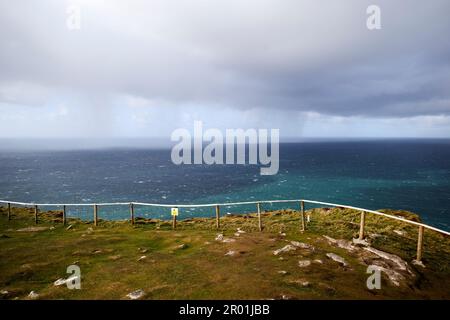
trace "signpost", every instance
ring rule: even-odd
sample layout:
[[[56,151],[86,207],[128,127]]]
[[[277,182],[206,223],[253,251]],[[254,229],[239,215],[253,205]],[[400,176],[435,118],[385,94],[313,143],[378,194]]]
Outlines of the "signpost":
[[[178,208],[174,207],[175,208],[171,208],[171,213],[173,220],[173,229],[176,229],[177,218],[178,214]]]

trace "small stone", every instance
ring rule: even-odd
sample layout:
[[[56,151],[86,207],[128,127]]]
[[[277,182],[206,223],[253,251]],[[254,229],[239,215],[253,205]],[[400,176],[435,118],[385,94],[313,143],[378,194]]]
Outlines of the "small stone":
[[[176,245],[175,249],[186,249],[187,247],[187,245],[185,244],[181,244],[177,246]]]
[[[148,249],[143,249],[139,251],[142,253],[147,253],[148,251]]]
[[[48,229],[50,230],[54,230],[55,228],[56,227],[52,226]]]
[[[54,286],[60,286],[66,284],[66,279],[61,278],[59,279],[54,282]]]
[[[237,228],[237,233],[247,233],[243,230],[240,229],[242,228]]]
[[[377,238],[384,237],[380,234],[376,233],[371,233],[370,235],[369,233],[369,237],[372,239],[376,239]]]
[[[112,255],[114,256],[109,256],[108,259],[114,261],[115,261],[121,258],[121,255]]]
[[[307,249],[312,250],[315,248],[313,246],[308,244],[296,241],[291,241],[291,244],[295,246],[296,247],[303,249]]]
[[[419,266],[423,268],[426,268],[422,261],[414,260],[412,262],[413,265]]]
[[[34,300],[35,299],[39,298],[39,294],[34,291],[31,291],[28,296],[29,298]]]
[[[394,230],[392,231],[398,235],[403,236],[405,235],[405,232],[403,231],[398,230]]]
[[[228,251],[225,255],[226,256],[234,256],[238,253],[236,251],[232,250]]]
[[[217,241],[223,241],[224,237],[223,234],[218,234],[215,239]]]
[[[72,229],[73,225],[70,225],[65,229],[68,230]]]
[[[131,299],[132,300],[137,300],[141,298],[145,295],[145,292],[141,289],[134,291],[128,294],[127,293],[127,297]]]
[[[301,267],[306,267],[311,265],[311,261],[309,260],[302,260],[298,261],[298,266]]]
[[[316,259],[312,261],[319,264],[323,264],[323,261],[320,259]]]
[[[142,256],[136,261],[139,261],[137,262],[142,261],[146,259],[148,257],[144,255]]]
[[[288,282],[290,283],[302,286],[303,287],[310,287],[311,283],[302,279],[297,279],[299,280],[293,280]]]
[[[287,251],[292,251],[296,250],[296,247],[292,245],[285,245],[287,246],[282,247],[284,248],[278,249],[274,251],[273,252],[274,255],[279,255],[280,253],[289,252]]]
[[[284,270],[281,270],[276,273],[283,275],[286,275],[288,272]]]
[[[227,243],[235,242],[237,240],[233,238],[224,238],[222,241],[222,242]]]

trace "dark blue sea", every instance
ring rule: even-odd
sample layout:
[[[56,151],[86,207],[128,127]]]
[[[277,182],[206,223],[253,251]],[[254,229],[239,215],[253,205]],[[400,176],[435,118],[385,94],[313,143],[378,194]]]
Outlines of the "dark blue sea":
[[[301,198],[352,205],[373,209],[389,208],[409,210],[418,213],[426,223],[446,230],[450,230],[450,140],[385,140],[285,143],[280,146],[280,172],[273,176],[260,176],[258,165],[175,165],[171,162],[170,149],[151,150],[127,148],[72,151],[0,151],[0,198],[15,201],[46,203],[121,202],[131,201],[173,204],[206,203]],[[100,209],[100,217],[106,219],[125,219],[129,217],[128,208],[110,207]],[[145,217],[166,218],[170,216],[169,209],[145,208],[137,207],[136,215]],[[213,216],[214,212],[210,209],[181,209],[180,218],[194,216]],[[92,215],[92,208],[73,207],[69,209],[69,215],[90,219]],[[223,208],[227,213],[242,213],[256,210],[251,206]],[[289,206],[268,206],[264,209],[272,209]]]

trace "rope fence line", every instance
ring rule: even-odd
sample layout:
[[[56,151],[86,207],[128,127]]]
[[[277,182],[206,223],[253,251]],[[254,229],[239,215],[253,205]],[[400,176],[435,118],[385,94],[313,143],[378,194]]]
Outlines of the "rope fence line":
[[[33,203],[9,201],[0,199],[0,203],[7,205],[8,211],[8,220],[11,219],[11,205],[22,206],[30,206],[34,207],[35,224],[38,224],[38,217],[39,207],[63,207],[63,224],[66,225],[66,208],[72,206],[93,207],[94,219],[94,225],[98,226],[98,217],[99,207],[106,206],[129,206],[130,216],[130,221],[133,225],[135,221],[134,212],[135,206],[163,207],[166,208],[188,208],[211,207],[215,208],[216,216],[216,228],[219,229],[220,225],[220,207],[227,207],[241,205],[256,205],[258,220],[258,227],[259,231],[263,230],[261,214],[261,204],[286,203],[299,203],[300,207],[300,216],[301,224],[300,231],[306,231],[304,217],[305,207],[305,203],[350,209],[361,212],[359,236],[360,241],[364,239],[365,216],[366,213],[374,214],[413,225],[418,226],[418,235],[416,260],[421,262],[423,249],[423,238],[424,230],[428,229],[450,237],[450,232],[422,223],[410,220],[400,217],[373,210],[352,206],[332,203],[305,199],[289,199],[285,200],[269,200],[222,203],[196,204],[160,204],[140,202],[124,202],[90,203],[63,204],[59,203]],[[173,228],[176,228],[176,215],[173,215]]]

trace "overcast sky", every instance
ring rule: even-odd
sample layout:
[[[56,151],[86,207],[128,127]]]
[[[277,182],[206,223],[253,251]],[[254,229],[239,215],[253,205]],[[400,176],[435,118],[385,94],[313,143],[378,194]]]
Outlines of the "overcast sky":
[[[226,128],[279,128],[282,137],[450,137],[450,0],[433,0],[385,1],[380,0],[328,1],[273,0],[179,1],[166,0],[132,1],[93,0],[77,1],[50,1],[0,0],[0,137],[167,137],[177,127],[193,128],[193,120],[202,120],[205,127]],[[368,30],[366,9],[373,3],[381,8],[381,30]],[[80,6],[80,30],[67,28],[68,8],[71,4]]]

